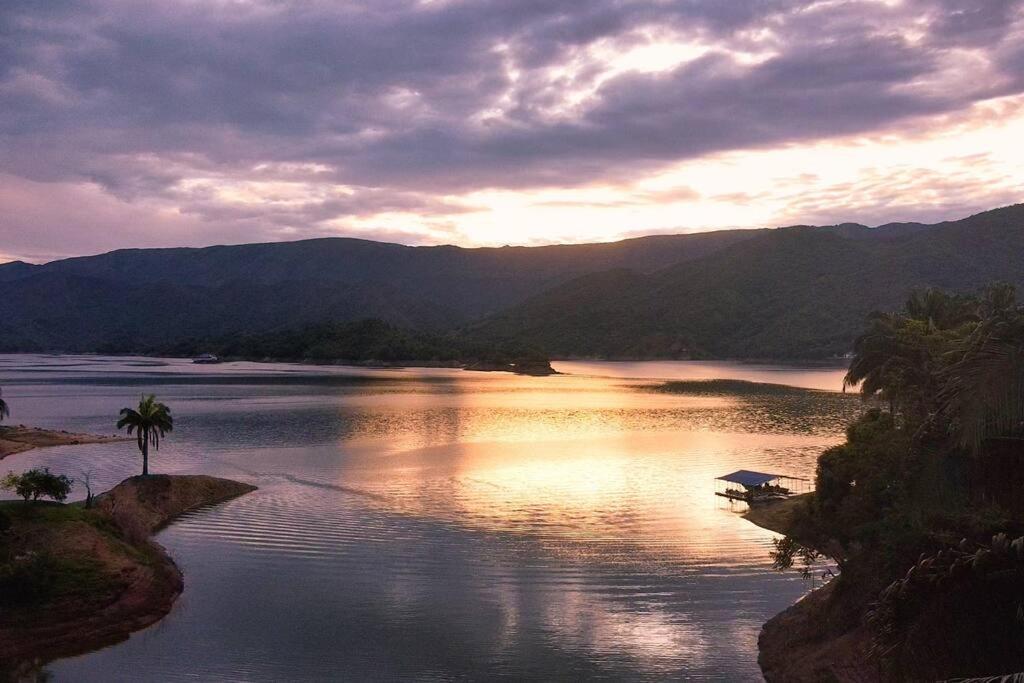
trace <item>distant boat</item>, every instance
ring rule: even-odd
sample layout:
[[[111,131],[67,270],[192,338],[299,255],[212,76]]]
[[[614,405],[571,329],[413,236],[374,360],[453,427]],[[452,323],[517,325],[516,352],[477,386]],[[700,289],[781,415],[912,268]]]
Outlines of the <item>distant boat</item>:
[[[215,355],[207,353],[205,353],[200,355],[193,358],[192,362],[196,364],[215,364],[223,362]]]

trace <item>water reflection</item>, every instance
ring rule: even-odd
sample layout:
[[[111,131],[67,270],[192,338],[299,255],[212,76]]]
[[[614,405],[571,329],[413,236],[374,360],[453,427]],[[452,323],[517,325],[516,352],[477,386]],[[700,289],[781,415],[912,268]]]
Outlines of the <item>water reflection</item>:
[[[175,410],[176,429],[154,460],[158,472],[201,472],[253,481],[261,490],[228,504],[187,516],[159,536],[185,571],[187,590],[168,619],[118,646],[51,665],[57,680],[115,680],[129,670],[132,680],[234,679],[263,680],[511,678],[544,680],[587,677],[628,680],[676,678],[757,679],[756,638],[762,622],[800,595],[805,584],[767,569],[771,536],[715,503],[712,477],[740,467],[809,475],[819,450],[840,440],[844,421],[861,409],[857,400],[838,394],[681,396],[650,391],[651,381],[585,375],[536,378],[452,371],[357,371],[281,366],[216,366],[197,369],[174,362],[0,357],[0,379],[18,422],[108,432],[116,410],[150,387]],[[15,469],[44,464],[69,473],[88,466],[105,487],[138,470],[134,443],[60,448],[15,456],[4,463]]]

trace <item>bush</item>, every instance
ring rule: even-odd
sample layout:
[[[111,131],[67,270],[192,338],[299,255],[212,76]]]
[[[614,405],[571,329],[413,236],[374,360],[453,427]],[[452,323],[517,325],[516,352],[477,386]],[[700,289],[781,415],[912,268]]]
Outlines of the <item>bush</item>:
[[[25,500],[37,500],[41,497],[47,497],[59,502],[65,501],[71,490],[73,481],[65,475],[55,475],[45,468],[29,470],[18,476],[11,471],[0,483],[0,487],[13,491]]]

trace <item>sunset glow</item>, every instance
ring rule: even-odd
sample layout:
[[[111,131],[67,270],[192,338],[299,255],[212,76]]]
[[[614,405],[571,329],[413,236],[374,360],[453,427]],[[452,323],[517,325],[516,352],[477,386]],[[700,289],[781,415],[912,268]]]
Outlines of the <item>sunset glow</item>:
[[[38,11],[17,3],[0,10],[7,36],[0,78],[0,205],[0,259],[40,261],[121,247],[199,245],[346,236],[414,244],[502,245],[614,240],[643,234],[844,222],[937,221],[1021,201],[1024,128],[1024,15],[1018,3],[877,2],[737,4],[555,3],[391,2],[386,11],[376,3],[169,2],[155,10],[116,0],[101,0]]]

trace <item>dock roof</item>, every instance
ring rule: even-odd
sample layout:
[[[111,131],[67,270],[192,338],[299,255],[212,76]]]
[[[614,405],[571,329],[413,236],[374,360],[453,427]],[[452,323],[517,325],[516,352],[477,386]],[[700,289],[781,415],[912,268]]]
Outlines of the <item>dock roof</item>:
[[[758,472],[746,470],[738,470],[738,471],[718,477],[717,479],[739,484],[745,486],[759,486],[776,479],[782,478],[785,475]]]

